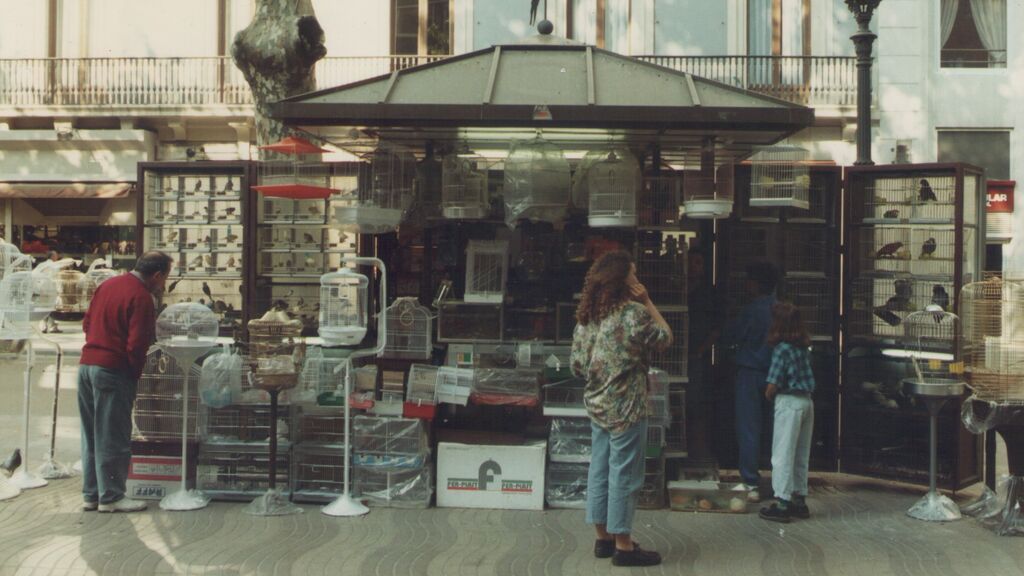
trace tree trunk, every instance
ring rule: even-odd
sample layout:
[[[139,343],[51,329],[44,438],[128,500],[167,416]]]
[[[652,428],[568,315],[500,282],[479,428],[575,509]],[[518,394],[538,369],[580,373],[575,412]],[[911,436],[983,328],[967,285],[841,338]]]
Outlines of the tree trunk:
[[[232,45],[231,53],[235,64],[242,72],[253,93],[257,134],[257,145],[263,145],[278,141],[288,135],[284,124],[269,116],[270,105],[278,100],[315,90],[315,63],[326,55],[324,32],[314,14],[311,0],[257,0],[256,14],[249,26],[237,34]]]

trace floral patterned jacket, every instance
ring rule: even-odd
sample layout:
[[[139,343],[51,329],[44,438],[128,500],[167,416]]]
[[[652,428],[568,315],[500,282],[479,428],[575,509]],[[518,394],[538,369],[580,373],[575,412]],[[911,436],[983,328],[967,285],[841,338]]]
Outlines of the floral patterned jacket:
[[[651,352],[669,340],[671,334],[655,323],[643,305],[630,301],[600,322],[577,326],[574,333],[571,357],[571,368],[575,375],[586,380],[584,399],[589,416],[599,426],[613,433],[622,433],[647,415],[647,377]]]

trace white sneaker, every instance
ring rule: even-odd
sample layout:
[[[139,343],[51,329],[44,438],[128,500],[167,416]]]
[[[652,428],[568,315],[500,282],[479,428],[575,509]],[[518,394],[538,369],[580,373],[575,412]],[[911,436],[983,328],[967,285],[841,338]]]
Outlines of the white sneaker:
[[[747,494],[747,501],[750,503],[757,503],[761,502],[761,497],[759,491],[756,489],[751,489]]]
[[[126,497],[116,502],[109,504],[99,504],[98,509],[102,513],[125,512],[133,512],[142,511],[147,508],[147,503],[140,501],[131,499]]]
[[[87,512],[92,511],[96,511],[99,506],[98,502],[86,500],[83,499],[82,507],[82,511],[86,511]]]

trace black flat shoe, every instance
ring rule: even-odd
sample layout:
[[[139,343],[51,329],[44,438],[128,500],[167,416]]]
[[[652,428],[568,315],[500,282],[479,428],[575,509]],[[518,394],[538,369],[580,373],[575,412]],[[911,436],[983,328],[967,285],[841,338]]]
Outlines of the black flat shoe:
[[[802,505],[792,504],[789,507],[789,513],[792,518],[805,519],[810,519],[810,514],[808,506],[806,504]]]
[[[597,539],[595,542],[594,551],[594,557],[601,559],[605,559],[613,557],[615,550],[615,543],[614,539],[608,540]]]
[[[659,565],[662,560],[660,554],[656,552],[642,550],[639,546],[634,543],[634,548],[630,551],[620,550],[616,549],[612,558],[612,563],[615,566],[628,567],[642,567]]]
[[[791,520],[791,512],[789,508],[785,509],[778,507],[778,505],[773,503],[771,506],[762,508],[759,512],[760,518],[770,521],[782,523],[789,523]]]

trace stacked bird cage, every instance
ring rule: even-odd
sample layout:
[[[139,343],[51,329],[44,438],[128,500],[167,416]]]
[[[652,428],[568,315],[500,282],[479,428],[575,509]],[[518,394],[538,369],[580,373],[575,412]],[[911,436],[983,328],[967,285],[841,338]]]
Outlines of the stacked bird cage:
[[[703,175],[696,172],[685,172],[683,187],[683,196],[685,212],[685,216],[695,219],[717,219],[728,218],[732,213],[735,193],[733,171],[731,165],[721,166],[716,176]]]
[[[641,185],[641,168],[635,157],[625,147],[609,151],[601,150],[587,152],[577,170],[576,178],[579,182],[574,184],[574,189],[578,187],[584,189],[580,192],[585,195],[588,208],[588,223],[590,227],[632,227],[637,225],[637,199]],[[582,206],[582,198],[574,198],[574,203]]]
[[[571,186],[570,166],[557,146],[539,136],[531,140],[513,142],[504,166],[504,198],[506,223],[512,228],[520,220],[526,220],[555,223],[564,220],[568,211]]]
[[[806,149],[793,146],[772,146],[757,148],[752,158],[751,183],[749,203],[753,207],[787,207],[807,210],[810,206],[809,198],[810,178],[808,165],[809,153]]]
[[[463,149],[445,156],[442,162],[442,189],[441,204],[443,217],[450,219],[482,219],[490,213],[490,201],[487,165],[486,160]]]
[[[859,238],[860,256],[860,261],[863,273],[882,272],[888,273],[899,272],[905,273],[910,271],[912,257],[911,234],[912,228],[901,226],[876,226],[860,228],[855,231]]]
[[[504,299],[508,273],[508,241],[494,241],[470,240],[466,253],[467,255],[465,293],[464,298],[466,302],[485,303],[501,303]]]
[[[665,459],[661,457],[649,458],[645,458],[643,482],[639,491],[637,502],[637,508],[644,509],[662,509],[665,505],[666,476],[665,471]]]
[[[432,419],[436,413],[436,406],[438,402],[438,375],[439,367],[429,365],[415,364],[410,367],[407,379],[406,387],[405,404],[403,410],[403,416],[407,418],[417,418]]]
[[[966,285],[961,292],[959,306],[962,323],[961,352],[967,383],[977,399],[998,404],[1024,404],[1024,285],[996,278]]]
[[[215,443],[203,442],[200,446],[197,465],[196,488],[215,499],[231,501],[247,501],[264,494],[269,488],[269,470],[270,458],[266,444],[236,443]],[[276,457],[276,486],[285,487],[282,491],[285,495],[289,495],[290,463],[291,455],[289,442],[280,441]]]
[[[432,471],[427,430],[422,420],[414,419],[357,416],[353,422],[353,461],[355,465],[355,493],[374,505],[407,508],[424,508],[428,506],[433,495]]]
[[[326,198],[337,191],[330,187],[331,166],[322,162],[321,155],[327,151],[301,138],[288,137],[278,142],[260,147],[266,158],[258,165],[258,185],[252,187],[266,197],[282,198],[294,200]]]
[[[425,360],[431,357],[433,350],[433,318],[430,310],[423,306],[413,297],[398,298],[385,311],[387,327],[387,338],[384,356],[394,358]]]
[[[641,283],[646,287],[653,302],[660,305],[685,305],[688,293],[686,268],[687,258],[685,238],[680,235],[658,232],[641,232],[638,236],[636,255],[636,274]]]
[[[335,223],[344,230],[366,234],[388,233],[397,229],[413,199],[416,176],[416,159],[409,150],[394,144],[382,142],[372,154],[369,182],[361,182],[359,188],[342,194],[335,201]]]
[[[782,280],[779,289],[779,296],[791,302],[799,309],[805,326],[812,337],[830,338],[833,336],[836,320],[838,316],[835,305],[831,305],[834,298],[834,283],[832,279],[821,275],[806,273],[789,274]]]
[[[182,422],[183,386],[183,372],[176,359],[156,347],[148,353],[143,372],[137,387],[134,409],[132,413],[133,425],[132,439],[142,441],[173,441],[181,439]],[[189,414],[199,414],[199,396],[197,388],[189,388],[188,408]],[[192,418],[188,424],[188,439],[193,440],[198,438],[199,418]],[[190,367],[192,382],[199,382],[201,370],[196,363]]]
[[[681,223],[681,191],[683,182],[682,173],[666,172],[656,176],[643,176],[637,204],[638,220],[637,225],[642,228],[678,228]]]
[[[552,460],[547,466],[545,484],[545,499],[549,507],[559,509],[580,509],[585,508],[586,504],[589,467],[589,463],[571,463]]]
[[[927,227],[920,226],[912,229],[910,236],[910,253],[912,257],[910,264],[910,272],[916,276],[931,277],[953,277],[955,269],[957,248],[956,243],[956,231],[951,228]],[[971,246],[973,229],[964,227],[961,231],[964,247]],[[970,251],[966,248],[963,252],[965,260]]]

